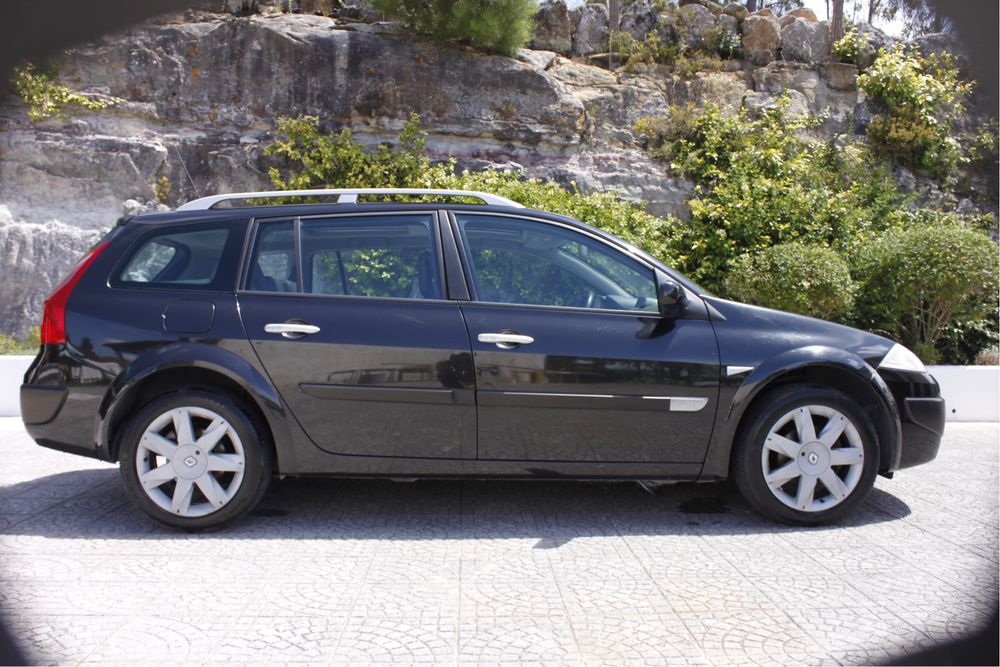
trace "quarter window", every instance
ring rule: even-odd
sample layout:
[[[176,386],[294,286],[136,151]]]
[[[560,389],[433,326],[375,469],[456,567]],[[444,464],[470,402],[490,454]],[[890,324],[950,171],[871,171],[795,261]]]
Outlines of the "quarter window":
[[[198,290],[224,290],[232,288],[240,234],[233,233],[232,225],[209,227],[199,225],[197,229],[185,228],[157,233],[146,239],[130,257],[114,282],[115,286],[134,287],[157,287]]]
[[[555,225],[497,216],[459,214],[457,218],[479,301],[518,304],[647,311],[657,311],[655,278],[651,270],[602,243],[587,236]]]

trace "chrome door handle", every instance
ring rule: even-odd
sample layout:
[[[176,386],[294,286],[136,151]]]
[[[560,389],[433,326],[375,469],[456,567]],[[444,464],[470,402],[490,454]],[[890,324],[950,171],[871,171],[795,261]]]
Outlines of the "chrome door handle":
[[[320,332],[320,327],[313,325],[301,323],[270,323],[265,325],[264,329],[266,333],[279,334],[287,338],[295,338]]]
[[[490,343],[495,344],[502,349],[511,349],[520,345],[527,345],[534,342],[534,338],[530,336],[510,333],[482,333],[477,335],[477,340],[482,343]]]

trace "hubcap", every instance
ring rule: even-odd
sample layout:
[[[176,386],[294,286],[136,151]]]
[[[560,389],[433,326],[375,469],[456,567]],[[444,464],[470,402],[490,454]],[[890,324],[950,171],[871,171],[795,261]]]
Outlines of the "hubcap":
[[[850,495],[859,483],[864,466],[864,448],[859,432],[848,417],[832,407],[821,405],[810,405],[795,408],[778,419],[770,429],[765,439],[761,460],[765,481],[772,494],[786,506],[805,512],[818,512],[836,506]]]
[[[160,415],[150,423],[142,435],[136,453],[135,463],[142,489],[153,502],[163,509],[177,515],[192,518],[207,515],[224,507],[238,491],[243,480],[245,461],[243,445],[235,429],[220,415],[209,409],[191,406],[173,409]]]

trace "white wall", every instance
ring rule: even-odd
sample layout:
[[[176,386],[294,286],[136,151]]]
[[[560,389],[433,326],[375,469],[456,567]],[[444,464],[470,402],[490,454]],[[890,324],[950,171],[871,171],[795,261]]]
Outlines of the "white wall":
[[[941,391],[946,401],[948,421],[1000,421],[1000,366],[933,366],[928,369],[941,385]]]
[[[24,375],[35,355],[28,356],[14,355],[0,355],[0,417],[20,416],[19,389]]]
[[[928,369],[939,382],[947,404],[947,420],[952,421],[1000,421],[1000,366],[933,366]],[[20,416],[19,385],[34,356],[0,356],[0,416]]]

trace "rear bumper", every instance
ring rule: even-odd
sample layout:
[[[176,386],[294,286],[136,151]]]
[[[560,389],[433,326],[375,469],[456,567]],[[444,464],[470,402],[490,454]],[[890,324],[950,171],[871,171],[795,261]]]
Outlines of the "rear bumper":
[[[86,394],[75,394],[71,396],[70,389],[64,386],[23,384],[20,389],[21,414],[26,430],[38,445],[56,450],[104,460],[108,457],[97,447],[91,429],[80,427],[93,423],[94,405]]]

